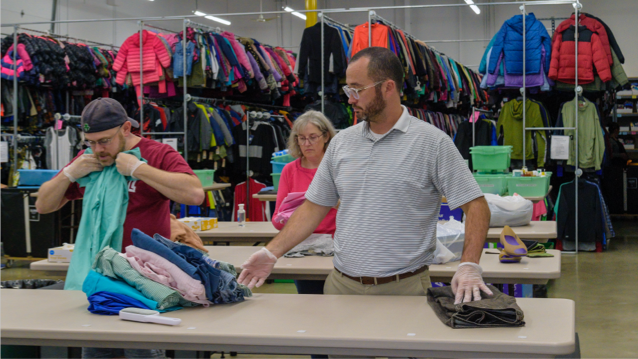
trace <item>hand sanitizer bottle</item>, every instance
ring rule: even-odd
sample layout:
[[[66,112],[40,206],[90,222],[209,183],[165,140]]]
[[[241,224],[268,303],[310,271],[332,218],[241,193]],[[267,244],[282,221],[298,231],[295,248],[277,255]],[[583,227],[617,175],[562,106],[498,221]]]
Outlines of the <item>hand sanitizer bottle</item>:
[[[244,204],[239,204],[239,208],[237,214],[237,220],[239,224],[240,227],[245,227],[245,222],[246,214],[244,208]]]

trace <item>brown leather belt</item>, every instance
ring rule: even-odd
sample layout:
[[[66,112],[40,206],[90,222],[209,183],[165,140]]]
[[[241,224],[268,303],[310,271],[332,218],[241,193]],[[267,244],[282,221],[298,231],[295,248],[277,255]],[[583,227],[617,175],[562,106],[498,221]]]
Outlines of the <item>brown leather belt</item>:
[[[430,268],[428,266],[424,266],[412,272],[403,273],[394,276],[384,277],[356,277],[350,276],[342,272],[335,268],[335,270],[343,276],[360,283],[366,285],[379,285],[389,283],[395,281],[399,281],[413,276],[424,272]]]

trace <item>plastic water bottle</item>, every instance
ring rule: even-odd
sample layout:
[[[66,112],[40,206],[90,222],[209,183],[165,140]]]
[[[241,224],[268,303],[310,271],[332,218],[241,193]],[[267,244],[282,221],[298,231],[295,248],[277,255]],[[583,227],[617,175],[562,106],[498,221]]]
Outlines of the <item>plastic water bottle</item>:
[[[245,222],[246,214],[244,208],[244,204],[239,204],[239,208],[237,214],[237,220],[239,224],[240,227],[245,227]]]

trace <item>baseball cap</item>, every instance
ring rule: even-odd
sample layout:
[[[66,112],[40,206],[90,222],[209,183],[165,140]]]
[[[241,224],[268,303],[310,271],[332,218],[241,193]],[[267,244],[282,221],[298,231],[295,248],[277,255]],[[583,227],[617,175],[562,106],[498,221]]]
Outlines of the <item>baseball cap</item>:
[[[131,122],[134,127],[138,128],[140,124],[136,120],[129,118],[123,106],[117,101],[111,98],[97,98],[89,103],[84,109],[81,116],[81,128],[84,133],[93,133],[105,131],[122,125],[127,121]]]

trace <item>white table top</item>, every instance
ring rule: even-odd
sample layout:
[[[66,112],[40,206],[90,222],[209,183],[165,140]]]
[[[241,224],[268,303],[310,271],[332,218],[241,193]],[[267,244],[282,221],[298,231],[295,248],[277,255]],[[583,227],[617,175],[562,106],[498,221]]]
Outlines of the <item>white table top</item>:
[[[499,252],[495,249],[484,249],[480,264],[483,269],[483,277],[486,283],[501,284],[547,284],[548,280],[561,278],[561,252],[557,250],[548,250],[554,257],[530,258],[526,257],[519,263],[509,263],[505,264],[498,261],[498,255],[492,254],[485,254],[485,252]],[[323,280],[329,275],[333,268],[333,257],[308,256],[301,258],[279,258],[269,279],[308,279]],[[252,253],[258,251],[261,247],[243,246],[206,246],[211,258],[231,263],[241,272],[240,265],[244,263]],[[430,274],[432,282],[450,282],[457,269],[459,262],[452,262],[447,264],[430,266]],[[33,270],[58,271],[67,271],[69,263],[51,263],[43,260],[38,262],[33,262],[30,267]]]
[[[204,191],[212,191],[219,190],[230,187],[232,185],[228,183],[214,183],[213,185],[209,186],[205,186],[203,187]]]
[[[218,222],[219,228],[206,231],[195,231],[202,239],[213,238],[225,239],[240,238],[274,238],[279,232],[271,222],[247,222],[245,227],[241,227],[235,222]],[[531,239],[546,243],[548,239],[556,238],[557,234],[557,226],[555,221],[532,221],[528,226],[513,227],[513,229],[521,239]],[[499,239],[502,228],[490,228],[488,232],[487,239]]]
[[[518,328],[489,328],[454,330],[441,323],[423,297],[387,296],[256,294],[242,303],[182,309],[164,315],[183,319],[179,326],[170,326],[124,321],[115,316],[94,315],[87,311],[88,304],[85,294],[79,291],[47,291],[45,301],[40,290],[14,290],[2,291],[2,344],[26,345],[115,347],[119,348],[244,351],[254,353],[301,354],[331,354],[436,357],[547,357],[574,352],[575,346],[575,303],[565,299],[516,299],[525,314],[526,326]]]
[[[258,199],[261,201],[276,201],[277,199],[277,194],[255,194],[254,193],[253,198]]]

